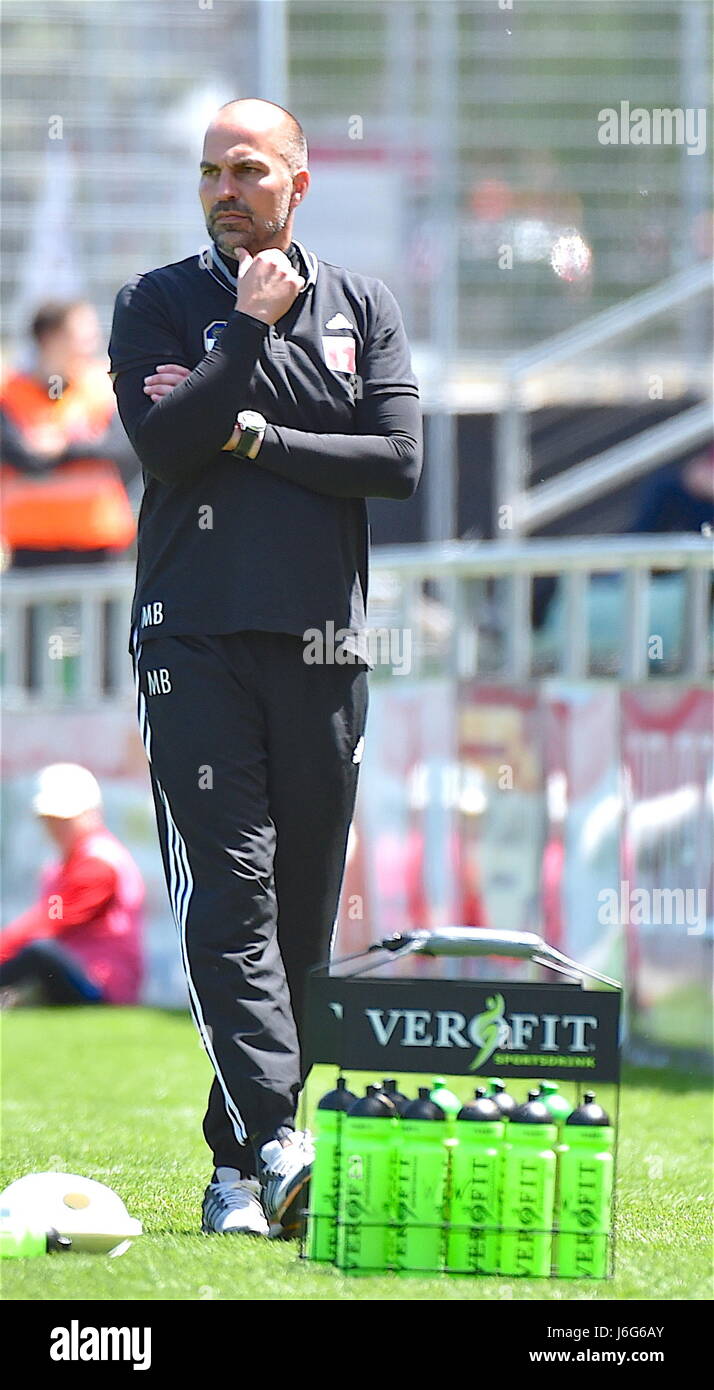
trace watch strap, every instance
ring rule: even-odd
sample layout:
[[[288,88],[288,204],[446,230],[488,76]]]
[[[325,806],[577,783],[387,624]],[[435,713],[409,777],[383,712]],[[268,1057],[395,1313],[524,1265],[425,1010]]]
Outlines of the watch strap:
[[[241,432],[239,440],[231,452],[238,457],[251,458],[256,456],[265,433],[265,427],[261,430],[257,430],[249,426],[242,426],[239,418],[236,423]]]

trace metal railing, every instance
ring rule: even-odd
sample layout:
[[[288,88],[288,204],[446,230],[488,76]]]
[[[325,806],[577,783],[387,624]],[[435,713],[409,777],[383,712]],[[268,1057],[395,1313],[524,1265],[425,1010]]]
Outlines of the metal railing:
[[[69,566],[53,569],[11,572],[2,577],[2,632],[0,638],[3,703],[7,710],[35,703],[50,708],[67,704],[93,705],[103,701],[128,701],[132,692],[132,671],[128,648],[134,567],[126,562],[101,566]]]
[[[447,668],[454,677],[525,681],[542,676],[561,676],[577,680],[608,677],[634,682],[675,674],[678,679],[704,679],[711,668],[710,609],[714,548],[709,537],[670,536],[533,539],[523,542],[453,542],[438,546],[405,546],[381,549],[375,562],[370,625],[404,624],[414,635],[412,674]],[[554,577],[560,589],[561,625],[541,635],[533,622],[533,582]],[[657,585],[669,576],[682,586],[674,624],[661,655],[657,643]],[[600,636],[598,656],[592,654],[591,577],[607,580],[605,621],[609,630]],[[438,597],[425,597],[426,585],[434,589]],[[393,592],[384,593],[385,580]]]
[[[537,375],[542,376],[585,352],[591,352],[636,332],[664,314],[677,311],[712,292],[713,268],[709,261],[682,272],[662,284],[597,315],[576,328],[550,338],[533,349],[513,355],[504,366],[508,397],[496,424],[496,513],[493,526],[497,535],[523,535],[624,483],[677,452],[693,449],[710,437],[714,426],[714,411],[711,399],[600,454],[576,464],[546,483],[529,487],[530,461],[527,412],[533,407],[528,398],[528,384]]]
[[[713,548],[711,538],[685,535],[479,543],[461,542],[376,549],[372,555],[369,624],[375,679],[444,674],[459,679],[526,681],[544,676],[561,676],[576,680],[613,677],[630,682],[673,676],[698,682],[711,671],[710,625]],[[108,701],[128,704],[134,697],[128,645],[134,566],[118,565],[8,574],[3,579],[2,678],[4,708],[91,706]],[[550,576],[557,579],[560,622],[539,630],[532,618],[533,583]],[[662,625],[656,614],[663,583],[676,586],[675,632],[653,656],[652,643]],[[593,584],[603,583],[604,626],[595,655],[591,644]]]

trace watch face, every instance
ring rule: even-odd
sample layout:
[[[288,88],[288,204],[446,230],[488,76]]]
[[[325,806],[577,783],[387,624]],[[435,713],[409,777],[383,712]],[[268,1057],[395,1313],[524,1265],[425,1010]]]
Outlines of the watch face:
[[[238,422],[241,428],[260,431],[265,427],[266,422],[264,417],[258,412],[249,410],[241,411],[238,417]]]

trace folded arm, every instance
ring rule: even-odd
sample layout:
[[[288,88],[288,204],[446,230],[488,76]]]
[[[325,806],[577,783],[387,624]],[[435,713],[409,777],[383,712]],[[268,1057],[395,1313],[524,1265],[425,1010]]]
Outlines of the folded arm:
[[[148,327],[144,339],[154,347],[153,360],[136,353],[116,376],[115,391],[122,421],[136,452],[147,471],[164,483],[181,483],[199,474],[231,441],[235,419],[235,402],[247,389],[268,328],[267,324],[237,310],[231,315],[217,344],[192,371],[182,360],[183,350],[153,295],[140,285],[125,287],[117,301],[112,339],[137,342],[135,312]],[[347,434],[305,431],[269,423],[255,465],[321,494],[339,497],[379,497],[405,499],[414,494],[422,468],[422,425],[416,380],[411,371],[408,345],[396,301],[385,286],[381,286],[378,311],[360,369],[363,392],[355,407],[355,429]],[[162,363],[171,363],[167,386],[160,386],[154,397],[144,383],[148,368],[155,383],[161,379]]]
[[[357,434],[315,433],[269,424],[256,461],[257,465],[314,491],[327,495],[343,497],[377,497],[404,499],[411,497],[418,483],[422,464],[422,427],[419,400],[412,394],[384,394],[360,403],[358,421],[361,432]]]
[[[370,307],[366,341],[358,368],[362,393],[355,406],[355,429],[351,434],[315,433],[269,425],[255,463],[319,493],[342,497],[377,497],[404,499],[411,497],[418,484],[422,466],[422,423],[417,381],[411,366],[410,351],[398,304],[388,287],[379,281]]]
[[[187,366],[184,349],[153,291],[141,284],[125,286],[117,298],[110,349],[112,360],[121,364],[115,373],[114,388],[121,420],[137,455],[147,472],[166,484],[183,483],[200,474],[213,460],[231,434],[235,420],[237,400],[246,394],[269,324],[236,310],[229,315],[219,340],[192,370]],[[144,391],[144,377],[160,363],[176,362],[187,368],[186,378],[172,392],[154,403]]]

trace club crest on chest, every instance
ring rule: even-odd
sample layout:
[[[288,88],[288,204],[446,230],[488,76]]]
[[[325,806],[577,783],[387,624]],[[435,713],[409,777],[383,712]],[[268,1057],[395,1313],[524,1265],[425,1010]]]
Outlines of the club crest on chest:
[[[343,373],[354,373],[356,369],[355,362],[355,342],[353,337],[344,335],[338,336],[330,336],[322,335],[322,342],[323,351],[326,364],[331,371]]]
[[[203,339],[204,349],[206,352],[212,350],[219,338],[221,333],[226,326],[226,321],[213,321],[203,329]]]

